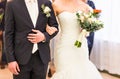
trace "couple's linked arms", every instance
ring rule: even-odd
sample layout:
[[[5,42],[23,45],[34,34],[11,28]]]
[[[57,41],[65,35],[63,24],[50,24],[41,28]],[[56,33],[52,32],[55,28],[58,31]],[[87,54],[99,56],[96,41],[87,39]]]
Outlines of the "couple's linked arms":
[[[55,14],[53,9],[52,6],[51,2],[48,2],[48,3],[44,5],[49,6],[50,10],[51,8],[50,17],[48,18],[48,22],[47,23],[45,32],[41,32],[40,30],[34,30],[33,28],[32,32],[36,33],[34,34],[28,34],[28,37],[27,37],[29,41],[31,41],[33,43],[46,42],[50,41],[50,39],[52,39],[55,35],[56,37],[56,33],[57,34],[59,30],[58,29],[58,22],[57,22]]]
[[[45,42],[46,41],[46,37],[45,37],[44,33],[43,33],[38,30],[31,29],[33,30],[31,31],[35,33],[36,34],[31,33],[27,35],[29,36],[27,37],[30,42],[34,43]],[[54,34],[54,33],[58,31],[58,29],[54,27],[50,27],[48,24],[46,27],[46,31],[50,36]]]

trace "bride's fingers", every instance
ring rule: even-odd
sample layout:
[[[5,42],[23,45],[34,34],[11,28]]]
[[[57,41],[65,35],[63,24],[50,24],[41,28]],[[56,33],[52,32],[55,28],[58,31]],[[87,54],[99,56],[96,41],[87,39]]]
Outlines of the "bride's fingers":
[[[45,30],[47,31],[50,36],[52,32],[52,30],[51,29],[49,29]]]
[[[50,30],[51,27],[47,25],[46,30]]]
[[[48,32],[50,36],[51,35],[54,33],[51,31]]]
[[[51,34],[51,30],[50,29],[46,29],[47,33],[50,34]]]
[[[57,28],[48,26],[47,25],[46,30],[49,34],[50,35],[51,35],[57,31]]]
[[[50,31],[54,33],[55,32],[57,31],[57,28],[53,27],[51,27]]]
[[[48,26],[47,25],[46,30],[51,31],[57,31],[57,28]]]
[[[46,30],[49,34],[51,32],[51,28],[47,28]]]
[[[56,33],[57,29],[57,28],[54,27],[52,28]]]

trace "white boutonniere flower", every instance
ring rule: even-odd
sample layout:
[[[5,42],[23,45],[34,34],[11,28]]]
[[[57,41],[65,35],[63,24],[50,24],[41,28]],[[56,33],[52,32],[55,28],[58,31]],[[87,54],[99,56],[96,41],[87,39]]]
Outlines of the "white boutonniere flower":
[[[47,6],[46,7],[43,3],[41,6],[43,13],[47,16],[45,17],[50,17],[51,16],[50,11],[51,13],[51,9]]]

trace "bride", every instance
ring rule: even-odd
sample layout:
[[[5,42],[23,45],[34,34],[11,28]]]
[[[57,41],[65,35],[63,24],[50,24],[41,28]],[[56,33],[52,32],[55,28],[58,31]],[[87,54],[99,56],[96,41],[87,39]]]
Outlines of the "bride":
[[[84,12],[86,13],[90,11],[90,7],[81,0],[55,0],[55,3],[54,1],[53,6],[54,10],[59,22],[61,30],[60,37],[57,43],[56,50],[56,52],[54,54],[54,60],[56,71],[52,77],[50,78],[53,79],[103,79],[95,66],[89,59],[88,53],[88,49],[86,37],[83,38],[82,45],[80,48],[75,47],[74,44],[80,33],[82,29],[80,27],[79,23],[77,21],[76,13],[79,12]],[[53,27],[49,27],[49,25],[46,29],[47,31],[50,35],[56,31]]]

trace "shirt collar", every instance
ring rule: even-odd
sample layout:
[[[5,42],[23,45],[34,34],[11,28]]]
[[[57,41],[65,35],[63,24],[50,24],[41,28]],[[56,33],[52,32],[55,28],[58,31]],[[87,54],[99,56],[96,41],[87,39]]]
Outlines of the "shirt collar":
[[[32,3],[37,2],[37,0],[25,0],[26,3]]]

